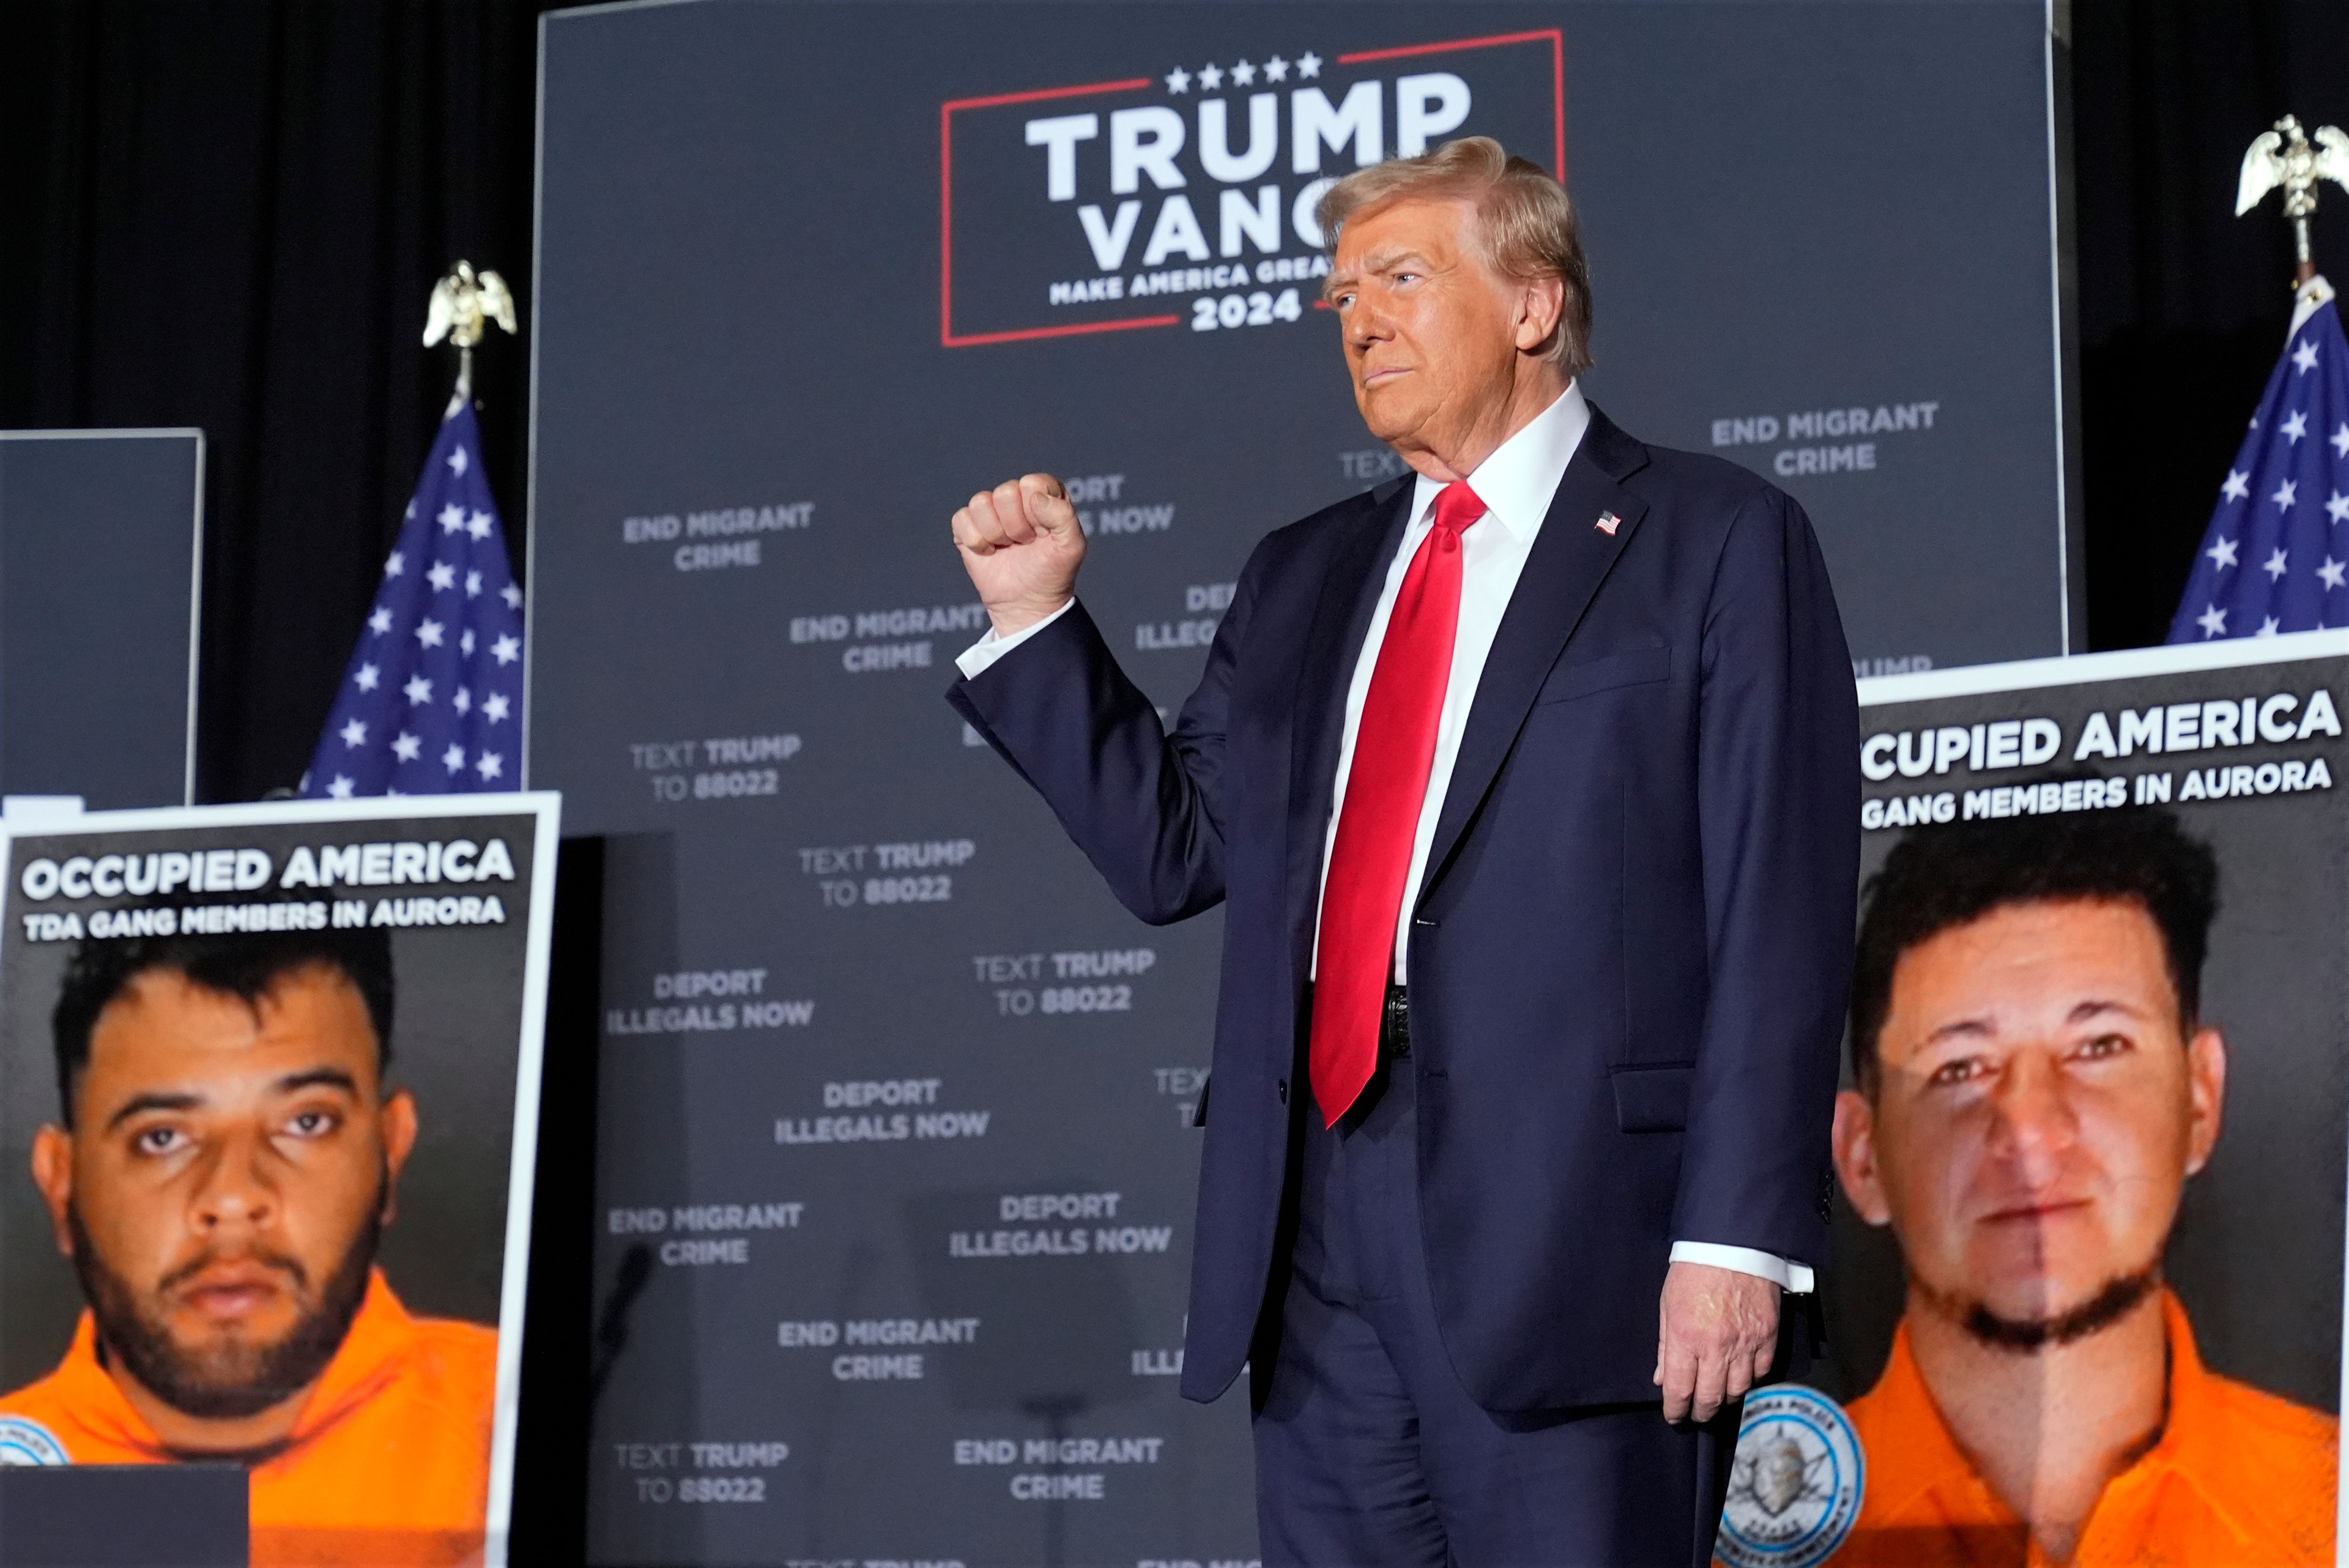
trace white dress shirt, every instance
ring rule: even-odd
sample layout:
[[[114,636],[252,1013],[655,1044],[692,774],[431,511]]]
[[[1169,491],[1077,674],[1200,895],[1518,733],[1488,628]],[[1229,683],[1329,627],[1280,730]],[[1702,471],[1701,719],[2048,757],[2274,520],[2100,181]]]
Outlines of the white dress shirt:
[[[1561,481],[1589,425],[1589,409],[1578,383],[1571,383],[1557,400],[1494,451],[1468,477],[1468,483],[1488,510],[1463,534],[1463,582],[1453,659],[1441,711],[1430,774],[1416,829],[1394,946],[1394,980],[1405,981],[1410,912],[1419,888],[1477,685],[1509,600]],[[1388,569],[1349,688],[1323,862],[1323,885],[1351,769],[1361,718],[1389,619],[1412,559],[1433,526],[1433,509],[1443,483],[1422,475],[1415,482],[1408,524]],[[1813,1289],[1812,1270],[1767,1252],[1712,1243],[1679,1241],[1671,1249],[1671,1259],[1712,1264],[1761,1276],[1799,1293]],[[1040,621],[1005,639],[990,630],[956,660],[966,679],[972,679],[1067,612],[1074,598]]]
[[[1411,909],[1420,888],[1464,728],[1487,657],[1516,583],[1559,483],[1589,424],[1588,407],[1577,384],[1571,383],[1561,396],[1499,446],[1467,478],[1471,488],[1488,510],[1464,531],[1462,585],[1453,658],[1398,920],[1393,956],[1393,980],[1405,982]],[[1433,526],[1434,502],[1446,485],[1423,475],[1416,478],[1408,524],[1386,574],[1347,693],[1342,736],[1323,858],[1323,887],[1350,777],[1360,722],[1389,621],[1409,567]],[[1314,959],[1318,970],[1318,913]]]

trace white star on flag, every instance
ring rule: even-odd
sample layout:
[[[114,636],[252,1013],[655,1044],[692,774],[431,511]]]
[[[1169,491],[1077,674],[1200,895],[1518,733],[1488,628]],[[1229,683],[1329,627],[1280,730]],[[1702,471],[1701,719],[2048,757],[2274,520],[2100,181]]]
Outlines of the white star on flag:
[[[347,776],[338,774],[328,784],[328,794],[333,799],[351,799],[353,793],[353,781]]]
[[[1253,85],[1257,68],[1249,61],[1243,59],[1237,62],[1230,71],[1231,81],[1237,86],[1243,87]]]
[[[2339,306],[2328,299],[2306,301],[2277,358],[2230,462],[2209,471],[2218,491],[2168,623],[2168,640],[2175,644],[2257,635],[2289,636],[2349,619],[2337,595],[2349,593],[2349,545],[2338,526],[2349,521],[2349,341]]]
[[[1296,63],[1299,77],[1307,79],[1318,78],[1322,61],[1319,56],[1309,51],[1298,58]]]
[[[495,723],[505,720],[509,715],[510,703],[507,697],[500,693],[493,693],[485,698],[481,705],[485,717],[489,722]]]
[[[478,760],[476,766],[481,777],[485,781],[500,777],[502,774],[502,762],[500,753],[492,752],[484,752]]]
[[[1285,81],[1288,71],[1288,62],[1283,57],[1277,54],[1265,62],[1264,73],[1268,82],[1278,83]]]
[[[300,788],[308,796],[383,797],[396,785],[407,794],[512,790],[523,769],[512,742],[501,749],[502,778],[487,781],[473,767],[491,722],[481,711],[493,697],[517,722],[523,711],[521,653],[525,644],[523,605],[483,462],[475,461],[481,438],[472,408],[460,400],[445,417],[423,462],[398,536],[386,544],[384,576],[349,658]],[[491,643],[502,638],[509,651],[503,661],[492,659]],[[346,793],[329,790],[336,779],[346,780]],[[432,758],[443,763],[443,774],[429,769]]]
[[[1187,70],[1178,66],[1164,77],[1164,85],[1170,93],[1178,95],[1186,93],[1191,80],[1191,75]]]
[[[1202,67],[1196,77],[1204,91],[1214,91],[1220,88],[1223,77],[1222,69],[1212,62]]]
[[[519,657],[519,640],[509,635],[498,638],[492,645],[492,653],[499,664],[503,665],[513,662]]]

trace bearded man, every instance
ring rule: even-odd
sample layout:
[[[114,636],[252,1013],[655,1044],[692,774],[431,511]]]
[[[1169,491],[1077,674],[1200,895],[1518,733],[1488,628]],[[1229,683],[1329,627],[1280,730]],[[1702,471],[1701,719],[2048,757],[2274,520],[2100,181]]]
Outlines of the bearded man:
[[[326,930],[85,941],[68,965],[53,1017],[60,1118],[36,1135],[31,1169],[87,1303],[62,1364],[48,1376],[0,1399],[0,1424],[55,1461],[81,1463],[232,1462],[249,1468],[254,1563],[443,1563],[478,1558],[484,1537],[497,1339],[493,1328],[409,1315],[375,1262],[419,1127],[414,1096],[388,1087],[394,991],[388,931]]]
[[[1834,1142],[1844,1189],[1862,1220],[1892,1229],[1907,1268],[1907,1306],[1882,1377],[1849,1411],[1868,1460],[1865,1507],[1837,1563],[1857,1568],[1966,1568],[1978,1563],[2333,1563],[2337,1421],[2212,1371],[2202,1360],[2184,1303],[2164,1283],[2163,1260],[2187,1182],[2209,1162],[2221,1133],[2228,1043],[2202,1012],[2202,971],[2219,895],[2216,859],[2164,810],[2129,808],[1926,827],[1896,845],[1872,886],[1860,935],[1850,1023],[1855,1086],[1839,1097]]]

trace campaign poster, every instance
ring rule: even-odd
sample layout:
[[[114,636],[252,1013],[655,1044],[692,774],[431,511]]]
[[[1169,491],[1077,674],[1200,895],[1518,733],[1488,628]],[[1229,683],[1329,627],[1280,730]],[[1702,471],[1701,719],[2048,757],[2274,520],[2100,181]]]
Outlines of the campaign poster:
[[[126,1466],[208,1461],[243,1468],[255,1565],[502,1563],[510,1498],[558,811],[554,794],[93,813],[10,823],[0,852],[0,1456],[14,1463]]]
[[[2349,1148],[2349,815],[2344,815],[2349,633],[2320,632],[1862,682],[1862,897],[1844,1078],[1831,1142],[1834,1251],[1822,1282],[1828,1352],[1803,1386],[1771,1388],[1749,1401],[1718,1555],[1733,1568],[2023,1563],[2330,1564],[2336,1562],[2343,1336],[2344,1148]]]

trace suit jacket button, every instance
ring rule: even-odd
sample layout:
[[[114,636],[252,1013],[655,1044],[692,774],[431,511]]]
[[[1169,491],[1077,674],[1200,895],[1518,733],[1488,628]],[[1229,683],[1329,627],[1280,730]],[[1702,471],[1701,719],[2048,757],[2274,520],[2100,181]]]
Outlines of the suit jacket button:
[[[1285,1104],[1288,1097],[1288,1084],[1285,1077],[1278,1081],[1277,1090],[1280,1102]]]

